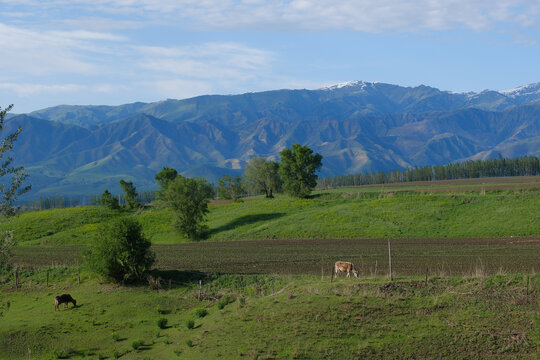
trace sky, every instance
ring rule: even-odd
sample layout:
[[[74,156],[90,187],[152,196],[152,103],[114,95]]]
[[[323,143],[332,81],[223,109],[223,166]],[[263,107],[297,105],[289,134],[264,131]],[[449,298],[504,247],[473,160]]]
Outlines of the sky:
[[[376,81],[407,86],[427,85],[444,90],[460,92],[509,89],[540,81],[540,0],[254,0],[0,0],[0,107],[14,104],[13,113],[23,113],[61,104],[78,105],[116,105],[138,101],[151,102],[169,98],[179,99],[208,94],[231,94],[278,89],[313,89],[353,80]]]

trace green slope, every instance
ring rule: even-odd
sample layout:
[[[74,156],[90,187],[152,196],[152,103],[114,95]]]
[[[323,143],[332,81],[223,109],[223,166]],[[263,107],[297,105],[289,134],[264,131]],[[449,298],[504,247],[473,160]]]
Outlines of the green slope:
[[[533,188],[519,192],[509,191],[474,191],[454,193],[444,192],[430,194],[417,192],[395,192],[387,189],[383,192],[373,192],[373,187],[320,192],[314,199],[293,199],[283,196],[272,199],[258,199],[241,203],[210,206],[208,217],[209,232],[206,241],[217,241],[273,239],[358,238],[418,238],[515,237],[538,236],[540,232],[540,192]],[[188,241],[172,228],[172,215],[169,210],[152,208],[137,212],[119,211],[106,211],[96,206],[25,213],[7,222],[0,223],[0,230],[12,229],[20,245],[53,244],[86,244],[93,238],[100,223],[119,216],[134,216],[140,220],[146,233],[154,243],[178,243]]]

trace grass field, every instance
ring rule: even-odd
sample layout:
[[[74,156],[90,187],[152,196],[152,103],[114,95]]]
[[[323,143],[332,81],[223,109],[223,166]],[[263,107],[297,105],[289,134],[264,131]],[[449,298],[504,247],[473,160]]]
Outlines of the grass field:
[[[242,203],[211,205],[208,217],[209,232],[206,241],[266,240],[271,239],[359,239],[382,238],[402,239],[415,238],[489,238],[538,236],[540,232],[540,188],[537,178],[509,178],[507,183],[476,184],[476,180],[469,184],[461,182],[445,183],[433,183],[421,185],[403,184],[399,186],[347,188],[317,192],[312,199],[293,199],[283,196],[268,200],[260,198]],[[151,208],[136,212],[115,212],[93,207],[83,207],[25,213],[8,222],[0,223],[0,229],[13,229],[20,245],[51,245],[86,244],[95,237],[98,224],[117,216],[136,216],[153,243],[170,244],[186,242],[186,238],[178,234],[171,225],[172,220],[170,210]],[[502,187],[498,189],[485,190],[486,185]]]
[[[337,359],[381,358],[388,359],[438,359],[443,358],[538,359],[540,340],[540,179],[533,177],[372,186],[317,191],[311,199],[300,200],[279,196],[275,199],[252,198],[242,203],[215,202],[210,208],[208,237],[201,242],[188,242],[173,230],[169,210],[151,207],[138,211],[107,211],[96,206],[26,213],[0,224],[0,230],[13,229],[19,245],[14,250],[14,262],[19,268],[19,287],[16,291],[12,274],[0,275],[0,359],[175,359]],[[86,271],[81,255],[101,224],[120,216],[136,217],[151,240],[158,259],[151,276],[161,278],[162,290],[153,290],[147,285],[127,287],[104,283]],[[353,261],[360,271],[360,279],[330,278],[330,268],[336,260]],[[77,307],[54,312],[53,296],[69,292],[77,301]],[[387,239],[391,239],[394,281],[388,282],[388,254]],[[197,281],[203,284],[199,297]]]
[[[106,359],[215,359],[295,359],[422,358],[429,359],[454,358],[537,359],[540,342],[539,307],[540,276],[508,275],[485,277],[432,277],[426,282],[424,278],[401,278],[391,284],[380,278],[347,279],[342,277],[331,282],[329,277],[253,275],[249,276],[229,275],[207,277],[180,272],[161,272],[154,275],[172,275],[175,280],[171,289],[151,290],[147,287],[124,287],[101,284],[83,272],[81,285],[77,285],[75,268],[51,268],[51,285],[45,286],[45,271],[22,272],[20,291],[9,291],[6,284],[0,296],[4,316],[0,322],[0,358],[11,359],[83,358]],[[62,293],[70,293],[77,301],[77,306],[55,312],[53,308],[53,296]],[[204,278],[200,302],[198,301],[197,276]]]

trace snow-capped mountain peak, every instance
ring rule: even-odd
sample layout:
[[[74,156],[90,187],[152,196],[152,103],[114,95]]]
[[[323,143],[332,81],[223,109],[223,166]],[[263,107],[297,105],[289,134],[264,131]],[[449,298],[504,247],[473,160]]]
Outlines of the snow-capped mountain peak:
[[[370,82],[360,81],[356,80],[354,81],[350,81],[329,86],[318,89],[319,90],[334,90],[349,87],[358,87],[362,89],[363,89],[369,86],[373,86],[374,83]]]
[[[500,93],[505,95],[511,98],[515,98],[519,96],[523,96],[540,95],[540,81],[539,83],[535,83],[526,85],[512,89],[499,91]]]

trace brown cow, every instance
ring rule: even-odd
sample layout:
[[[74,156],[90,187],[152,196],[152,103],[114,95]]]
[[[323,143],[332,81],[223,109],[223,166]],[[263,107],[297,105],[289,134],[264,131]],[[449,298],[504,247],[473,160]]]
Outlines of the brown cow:
[[[63,295],[56,296],[55,299],[55,311],[58,310],[59,310],[59,305],[63,303],[65,304],[65,308],[69,307],[68,306],[68,303],[71,302],[75,308],[76,306],[76,300],[72,298],[73,297],[69,294],[61,294]]]
[[[358,278],[358,270],[356,270],[354,266],[355,265],[350,262],[341,261],[337,261],[335,264],[334,269],[334,274],[337,278],[338,273],[341,272],[347,272],[347,277],[350,277],[351,272],[353,273],[356,278]]]

